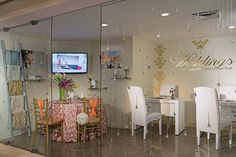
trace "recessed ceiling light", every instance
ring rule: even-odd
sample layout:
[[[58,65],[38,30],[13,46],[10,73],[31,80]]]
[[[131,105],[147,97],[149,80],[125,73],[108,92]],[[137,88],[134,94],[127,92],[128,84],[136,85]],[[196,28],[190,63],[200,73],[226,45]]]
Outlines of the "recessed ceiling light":
[[[102,23],[101,27],[102,26],[103,27],[107,27],[109,25],[106,23]]]
[[[161,16],[165,17],[170,15],[170,13],[166,12],[162,13],[161,12]]]
[[[228,25],[228,29],[234,29],[236,27],[233,25],[229,26]]]

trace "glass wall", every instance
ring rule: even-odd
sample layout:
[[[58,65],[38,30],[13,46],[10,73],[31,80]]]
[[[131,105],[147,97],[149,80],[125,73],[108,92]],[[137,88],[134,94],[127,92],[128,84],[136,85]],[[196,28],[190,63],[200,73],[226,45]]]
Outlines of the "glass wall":
[[[0,106],[0,141],[5,143],[10,142],[12,145],[52,156],[111,156],[115,154],[121,156],[133,155],[147,153],[151,156],[154,152],[158,153],[159,149],[154,149],[153,144],[160,139],[152,129],[148,135],[151,140],[147,142],[130,137],[131,117],[131,110],[127,90],[130,85],[136,85],[143,88],[145,96],[159,97],[161,84],[177,84],[176,96],[185,100],[185,112],[186,126],[196,126],[195,105],[193,97],[193,88],[197,86],[211,86],[217,88],[224,84],[236,84],[234,77],[236,65],[234,61],[235,55],[235,31],[227,28],[233,24],[232,12],[228,3],[209,0],[189,1],[179,0],[174,3],[170,0],[164,2],[153,0],[148,1],[138,0],[125,0],[112,3],[108,3],[55,16],[47,20],[39,21],[33,21],[29,24],[4,30],[0,34],[1,43],[0,50],[0,98],[2,102]],[[48,111],[49,119],[58,121],[59,125],[47,139],[45,130],[37,133],[35,145],[33,147],[35,128],[35,114],[34,103],[41,107],[41,101],[34,102],[34,98],[41,99],[48,99]],[[221,16],[204,20],[199,19],[193,14],[210,10],[221,10]],[[185,55],[198,58],[201,64],[197,67],[188,62],[181,64]],[[132,152],[132,146],[136,149],[136,145],[143,146],[138,152]],[[43,117],[43,112],[39,109],[38,115]],[[207,64],[203,64],[202,58],[206,58]],[[46,139],[50,140],[47,148],[47,144]],[[177,154],[180,148],[176,146]],[[153,106],[148,109],[153,110]],[[140,130],[137,134],[141,134]]]
[[[85,156],[92,153],[95,154],[100,154],[101,140],[101,136],[100,131],[96,128],[101,126],[101,131],[106,131],[106,126],[104,122],[104,111],[100,102],[104,102],[101,97],[100,64],[100,6],[96,6],[56,16],[52,20],[52,59],[51,69],[54,70],[54,73],[63,72],[65,77],[73,80],[75,87],[72,92],[68,92],[68,97],[67,102],[59,101],[59,89],[57,84],[52,80],[52,98],[54,114],[60,116],[64,119],[64,128],[63,132],[64,136],[64,143],[52,142],[52,156],[69,156],[73,157],[78,156]],[[89,120],[87,124],[83,125],[86,120],[88,115]]]
[[[2,114],[3,126],[5,128],[1,128],[1,133],[3,142],[9,142],[14,146],[30,150],[34,150],[47,155],[49,149],[45,149],[45,137],[40,133],[37,135],[35,144],[33,147],[33,140],[35,129],[35,120],[34,99],[47,99],[51,102],[51,88],[50,90],[51,80],[48,56],[50,56],[51,48],[51,19],[38,22],[35,21],[29,24],[19,27],[10,28],[8,32],[1,32],[2,35],[1,44],[3,58],[3,68],[6,68],[2,71],[5,75],[5,77],[1,79],[4,86],[2,87],[4,92],[2,95],[5,100],[1,110],[4,114]]]
[[[0,94],[4,103],[0,109],[1,115],[0,120],[2,121],[1,126],[0,141],[4,143],[8,143],[14,146],[29,150],[34,152],[51,156],[72,156],[85,155],[88,153],[100,154],[102,136],[101,132],[106,133],[105,111],[102,106],[101,90],[103,90],[100,79],[101,75],[100,70],[100,44],[101,24],[100,20],[101,6],[96,6],[56,16],[50,19],[41,21],[33,21],[29,24],[17,27],[11,28],[5,32],[1,32],[1,74],[1,79],[2,89]],[[38,125],[44,120],[50,127],[51,123],[55,123],[63,122],[52,130],[49,130],[49,136],[47,139],[47,130],[46,125]],[[92,122],[92,129],[83,124],[84,113],[87,118],[87,123]],[[47,100],[47,113],[44,113],[44,108],[40,107],[45,103],[41,100]],[[85,133],[80,131],[85,129],[89,130]],[[82,113],[82,120],[78,116]],[[37,123],[37,134],[35,131]],[[44,117],[48,114],[48,118]],[[89,142],[83,142],[84,140]]]

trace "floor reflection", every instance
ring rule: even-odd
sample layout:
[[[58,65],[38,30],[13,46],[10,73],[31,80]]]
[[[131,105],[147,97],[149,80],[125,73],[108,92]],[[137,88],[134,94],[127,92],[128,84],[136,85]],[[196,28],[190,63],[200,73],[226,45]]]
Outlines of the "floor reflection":
[[[82,143],[56,143],[52,142],[50,146],[50,151],[47,151],[44,146],[44,138],[42,138],[38,144],[37,148],[39,152],[43,154],[47,154],[53,157],[107,157],[152,157],[156,156],[161,157],[188,157],[192,156],[197,157],[207,157],[211,156],[218,157],[235,157],[236,151],[236,142],[234,142],[234,139],[236,139],[236,132],[233,133],[233,143],[230,147],[228,141],[228,136],[227,132],[223,132],[221,140],[221,147],[217,152],[215,149],[215,137],[212,133],[210,140],[207,140],[206,136],[204,133],[201,139],[201,145],[199,146],[196,145],[196,141],[195,128],[188,127],[187,129],[188,133],[185,137],[183,132],[180,136],[174,136],[174,131],[170,130],[168,139],[165,136],[166,130],[163,124],[163,135],[161,136],[158,135],[158,124],[154,124],[153,128],[150,124],[149,129],[148,127],[149,132],[147,136],[147,140],[143,140],[143,129],[141,128],[136,131],[134,137],[131,137],[131,131],[126,129],[119,129],[120,136],[117,136],[117,129],[109,129],[108,133],[104,136],[102,141],[99,139],[93,141]],[[32,150],[32,137],[24,136],[19,136],[14,139],[13,145],[26,149]]]

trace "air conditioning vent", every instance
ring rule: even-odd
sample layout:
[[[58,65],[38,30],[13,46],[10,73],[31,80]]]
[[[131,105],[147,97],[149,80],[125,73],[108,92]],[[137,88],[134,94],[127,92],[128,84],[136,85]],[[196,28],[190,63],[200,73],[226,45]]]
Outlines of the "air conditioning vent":
[[[193,13],[192,15],[194,18],[195,19],[199,21],[202,20],[204,20],[216,18],[220,18],[221,17],[221,13],[220,10],[212,10],[210,11],[201,12],[197,13]]]

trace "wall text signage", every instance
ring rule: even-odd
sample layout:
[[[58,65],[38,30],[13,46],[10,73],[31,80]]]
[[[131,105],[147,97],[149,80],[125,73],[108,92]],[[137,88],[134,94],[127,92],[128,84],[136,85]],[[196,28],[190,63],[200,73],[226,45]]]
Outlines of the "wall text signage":
[[[205,55],[197,53],[188,54],[180,53],[180,54],[175,56],[171,56],[170,59],[171,63],[175,65],[175,67],[179,70],[186,71],[192,71],[209,70],[231,70],[233,65],[235,61],[235,59],[228,57],[217,58],[217,59],[209,55]]]

